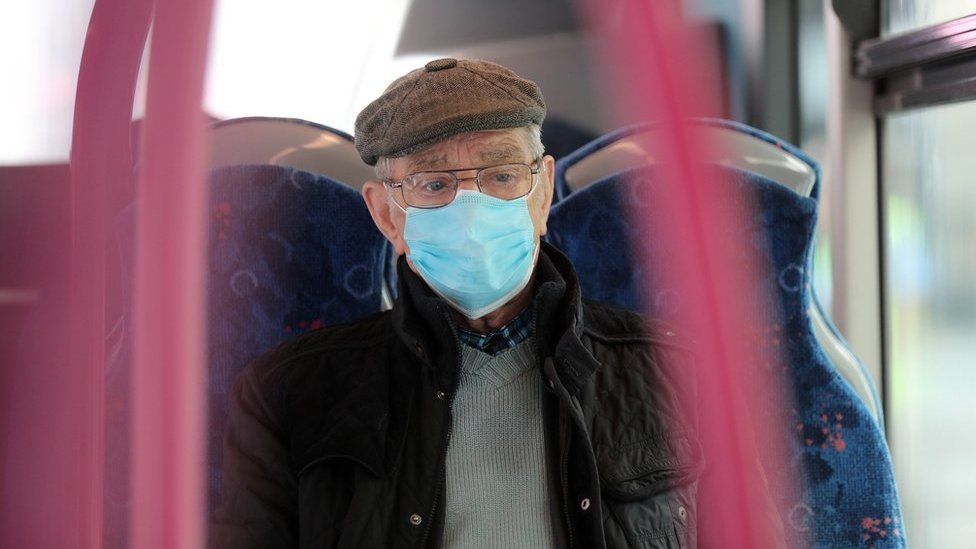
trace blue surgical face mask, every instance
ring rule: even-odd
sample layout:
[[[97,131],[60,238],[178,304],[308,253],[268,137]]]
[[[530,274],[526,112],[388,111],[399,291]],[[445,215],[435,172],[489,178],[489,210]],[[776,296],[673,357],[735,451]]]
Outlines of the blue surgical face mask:
[[[529,282],[538,255],[538,244],[527,202],[528,198],[535,189],[535,184],[529,194],[521,198],[508,201],[470,190],[458,189],[455,199],[447,205],[432,209],[407,207],[404,237],[410,249],[408,257],[421,276],[435,292],[468,318],[479,318],[499,308],[519,293]]]

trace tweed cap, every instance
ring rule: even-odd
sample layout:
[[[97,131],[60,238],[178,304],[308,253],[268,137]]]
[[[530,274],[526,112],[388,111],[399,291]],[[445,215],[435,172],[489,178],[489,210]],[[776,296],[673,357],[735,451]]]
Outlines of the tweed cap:
[[[541,124],[545,116],[546,108],[540,89],[534,82],[523,78],[503,66],[488,61],[445,58],[429,62],[422,68],[416,69],[397,79],[376,99],[360,112],[355,123],[355,145],[365,164],[375,165],[379,157],[399,157],[421,150],[439,141],[460,133],[527,126],[532,123]]]

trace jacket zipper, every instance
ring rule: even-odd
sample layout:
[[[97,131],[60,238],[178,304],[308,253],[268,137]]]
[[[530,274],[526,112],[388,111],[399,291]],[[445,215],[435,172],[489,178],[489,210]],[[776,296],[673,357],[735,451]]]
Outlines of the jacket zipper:
[[[452,433],[452,426],[453,420],[452,416],[453,404],[456,392],[456,381],[448,397],[447,426],[443,440],[441,454],[439,460],[439,464],[433,501],[428,514],[428,523],[419,546],[422,549],[426,547],[433,525],[435,519],[434,515],[436,511],[442,488],[446,465],[446,456]],[[446,318],[455,342],[457,350],[457,361],[455,371],[455,378],[458,374],[457,371],[460,367],[462,356],[460,340],[455,327],[454,328],[453,321],[448,313],[444,312],[445,319]]]
[[[560,401],[558,405],[559,409],[560,447],[560,477],[562,492],[562,506],[567,533],[568,549],[574,548],[573,527],[569,507],[568,463],[569,455],[569,431],[566,427],[565,404]],[[536,354],[540,369],[545,377],[542,365],[544,361],[540,340],[537,329],[538,305],[534,305],[531,326],[536,348]],[[557,401],[560,399],[557,393]]]

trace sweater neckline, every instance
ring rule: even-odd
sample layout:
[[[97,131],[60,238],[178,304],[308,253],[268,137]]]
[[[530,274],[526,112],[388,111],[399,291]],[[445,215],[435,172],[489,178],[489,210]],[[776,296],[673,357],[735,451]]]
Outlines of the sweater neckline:
[[[463,346],[462,352],[461,369],[463,375],[476,377],[484,380],[497,387],[503,386],[515,380],[532,368],[535,364],[534,336],[529,336],[515,346],[494,355],[489,354],[473,347]]]

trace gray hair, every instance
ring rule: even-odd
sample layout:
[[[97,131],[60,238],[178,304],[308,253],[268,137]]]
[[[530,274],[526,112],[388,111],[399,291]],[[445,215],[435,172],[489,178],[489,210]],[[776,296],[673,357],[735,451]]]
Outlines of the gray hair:
[[[529,148],[533,159],[541,158],[545,152],[541,137],[541,125],[533,123],[527,126],[512,129],[522,129],[525,141]],[[374,168],[376,176],[379,180],[385,180],[389,175],[389,157],[379,157]]]

